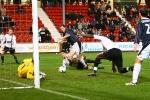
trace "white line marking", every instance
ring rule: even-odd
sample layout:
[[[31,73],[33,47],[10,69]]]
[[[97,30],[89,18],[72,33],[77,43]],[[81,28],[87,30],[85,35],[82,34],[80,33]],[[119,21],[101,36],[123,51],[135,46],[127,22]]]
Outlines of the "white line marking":
[[[16,84],[24,86],[29,86],[31,85],[24,84],[22,83],[9,80],[3,79],[0,78],[0,80],[7,82]]]
[[[39,90],[47,92],[56,94],[65,96],[73,98],[80,100],[89,100],[87,99],[76,96],[68,94],[65,94],[60,92],[49,90],[44,89],[40,88],[39,89]]]
[[[50,93],[51,93],[64,96],[69,97],[80,100],[87,100],[89,99],[78,97],[79,96],[69,95],[71,94],[66,94],[59,92],[45,89],[41,88],[34,88],[36,89]],[[18,82],[13,81],[9,80],[1,79],[0,77],[0,80],[7,82],[16,84],[29,87],[33,87],[34,86],[29,86],[29,85]],[[13,89],[13,88],[12,87],[12,89]]]
[[[146,68],[142,67],[144,68],[141,67],[142,70],[150,70],[150,68]],[[113,66],[111,65],[101,65],[100,68],[101,66],[105,68],[105,66]]]

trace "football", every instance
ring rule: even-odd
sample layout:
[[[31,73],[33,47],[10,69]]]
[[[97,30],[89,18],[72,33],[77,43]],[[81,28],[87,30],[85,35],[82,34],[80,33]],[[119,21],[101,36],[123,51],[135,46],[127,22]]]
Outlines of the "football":
[[[59,72],[64,73],[66,72],[66,67],[60,66],[59,68]]]

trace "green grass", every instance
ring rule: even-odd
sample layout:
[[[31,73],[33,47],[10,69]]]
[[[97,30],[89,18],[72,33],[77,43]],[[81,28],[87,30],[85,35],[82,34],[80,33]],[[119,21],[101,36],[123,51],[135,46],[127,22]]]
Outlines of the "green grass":
[[[149,70],[150,72],[150,68],[149,66],[150,62],[148,59],[143,62],[142,67],[141,74],[140,72],[139,78],[138,85],[134,86],[125,86],[124,84],[131,81],[132,74],[133,73],[129,72],[125,74],[119,74],[118,72],[114,73],[111,72],[111,62],[106,60],[102,60],[102,64],[101,65],[99,65],[104,67],[104,69],[102,69],[98,70],[97,74],[99,74],[95,77],[91,77],[87,76],[88,74],[92,72],[92,70],[78,70],[72,67],[67,67],[67,72],[65,73],[61,73],[56,70],[56,68],[60,66],[62,62],[62,58],[61,58],[60,54],[48,53],[50,54],[40,54],[40,71],[44,72],[47,74],[46,79],[41,80],[41,90],[32,88],[30,89],[21,89],[15,90],[17,89],[5,90],[0,90],[0,99],[3,100],[25,100],[29,99],[34,100],[77,100],[81,99],[94,100],[149,100],[150,80],[150,75]],[[32,87],[33,83],[34,85],[33,80],[23,79],[18,77],[17,73],[17,69],[18,65],[16,65],[11,55],[6,55],[5,58],[5,64],[4,66],[0,65],[0,78],[10,80],[21,83],[31,85]],[[123,52],[124,64],[125,68],[127,66],[133,65],[137,53],[129,52]],[[20,86],[20,85],[7,82],[0,80],[0,87],[7,87]],[[30,54],[17,54],[18,58],[20,62],[25,58],[28,58],[33,56]],[[84,53],[82,54],[87,56],[86,57],[90,59],[94,59],[97,53]],[[58,94],[61,93],[63,94]]]

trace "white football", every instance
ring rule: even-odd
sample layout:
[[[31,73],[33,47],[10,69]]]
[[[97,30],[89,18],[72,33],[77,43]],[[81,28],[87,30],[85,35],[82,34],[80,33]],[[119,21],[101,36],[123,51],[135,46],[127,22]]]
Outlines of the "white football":
[[[59,72],[63,73],[66,72],[66,67],[60,66],[59,68]]]

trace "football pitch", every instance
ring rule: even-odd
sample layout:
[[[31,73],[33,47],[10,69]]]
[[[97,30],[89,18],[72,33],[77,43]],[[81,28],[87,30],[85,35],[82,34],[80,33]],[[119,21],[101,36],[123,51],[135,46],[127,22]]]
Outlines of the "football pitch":
[[[119,74],[118,72],[114,73],[111,70],[111,62],[107,60],[102,60],[102,63],[98,66],[102,67],[103,65],[104,69],[99,69],[97,72],[97,76],[91,77],[93,76],[86,76],[92,72],[92,70],[78,70],[72,67],[67,66],[67,70],[66,73],[61,73],[56,70],[57,67],[61,66],[62,62],[62,58],[60,54],[50,53],[46,53],[48,54],[40,54],[40,71],[44,72],[47,75],[45,79],[40,80],[41,88],[39,89],[32,88],[26,89],[16,89],[0,90],[0,100],[149,100],[150,84],[150,60],[148,59],[143,62],[141,72],[140,72],[138,84],[135,86],[125,86],[125,83],[131,81],[132,73],[133,72],[129,72],[124,74]],[[14,61],[12,56],[8,54],[9,55],[5,55],[5,65],[0,65],[0,88],[9,87],[16,87],[20,86],[24,84],[31,86],[35,85],[33,80],[32,80],[20,78],[18,77],[17,72],[18,65]],[[123,52],[123,62],[125,67],[133,65],[137,52]],[[17,56],[19,60],[21,63],[23,59],[32,57],[32,54],[17,54]],[[94,60],[97,53],[83,53],[82,55],[86,56],[86,58]],[[89,64],[92,65],[94,64]]]

